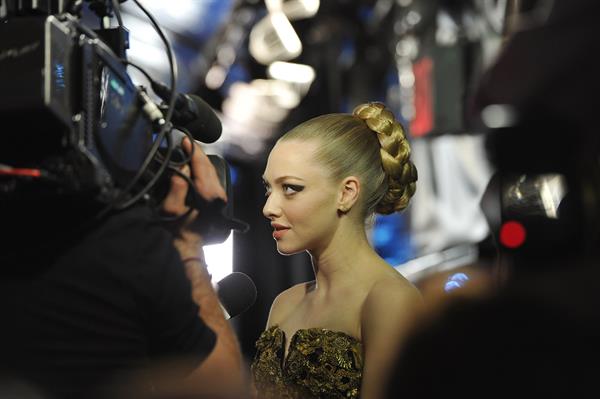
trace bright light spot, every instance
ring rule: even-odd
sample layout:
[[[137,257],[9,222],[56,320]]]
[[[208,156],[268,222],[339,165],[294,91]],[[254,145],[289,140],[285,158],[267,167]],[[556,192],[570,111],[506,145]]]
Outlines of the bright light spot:
[[[302,44],[291,24],[283,12],[272,12],[259,21],[251,30],[249,40],[249,50],[253,57],[259,62],[266,65],[274,61],[281,60],[289,60],[298,56],[302,50]]]
[[[217,53],[217,58],[221,64],[225,65],[229,65],[228,66],[233,64],[236,58],[236,56],[234,48],[230,45],[225,45],[219,49]]]
[[[172,22],[177,21],[178,25],[186,27],[202,19],[206,6],[202,7],[198,5],[196,1],[186,0],[172,0],[168,1],[160,0],[145,0],[141,2],[149,9],[152,14],[161,18],[161,22],[168,18]]]
[[[283,109],[291,109],[295,107],[299,104],[301,99],[299,94],[291,88],[287,82],[270,79],[256,79],[251,82],[252,86],[256,88],[262,97],[268,98],[270,102]],[[287,111],[285,111],[286,115]]]
[[[270,77],[277,79],[294,83],[305,84],[311,84],[315,78],[315,71],[311,66],[302,64],[278,61],[277,61],[269,65],[267,72]]]
[[[223,243],[204,246],[204,253],[208,271],[212,276],[212,281],[217,282],[226,276],[232,273],[233,269],[233,234],[230,234],[228,238]]]
[[[208,88],[214,90],[220,88],[223,84],[227,76],[227,72],[225,68],[219,65],[214,64],[209,70],[205,78],[205,83]]]
[[[539,186],[540,197],[542,201],[546,214],[549,218],[556,219],[558,218],[558,209],[562,200],[565,196],[567,191],[566,184],[566,180],[564,176],[559,174],[553,175],[542,175],[537,183]]]
[[[449,292],[459,288],[461,287],[461,284],[455,281],[447,281],[444,286],[444,290],[445,292]]]
[[[142,41],[138,40],[138,37],[132,37],[130,40],[130,48],[128,51],[128,57],[136,63],[143,64],[146,68],[150,68],[162,71],[168,71],[168,60],[163,46],[158,41],[155,45]]]
[[[469,278],[465,273],[459,272],[457,273],[455,273],[448,278],[448,280],[452,281],[463,282],[463,283],[469,280]]]
[[[290,0],[284,2],[282,7],[283,11],[290,20],[294,20],[314,17],[318,11],[320,4],[320,0]]]
[[[525,242],[526,236],[526,231],[523,225],[516,221],[506,221],[502,226],[500,230],[500,240],[501,244],[508,248],[514,249],[519,247]]]
[[[415,82],[415,78],[414,73],[410,70],[404,70],[399,76],[399,81],[402,86],[406,88],[411,88],[414,86]]]
[[[421,21],[421,15],[417,12],[413,10],[412,10],[407,14],[406,18],[410,25],[414,25],[413,26],[417,24]]]
[[[284,14],[279,12],[274,12],[276,13],[272,13],[270,17],[272,25],[277,33],[283,45],[288,52],[292,54],[298,54],[302,51],[302,46],[299,38],[292,26],[290,22]]]
[[[469,279],[469,278],[465,273],[459,272],[453,274],[449,276],[444,286],[444,291],[447,292],[460,288],[462,288]]]
[[[268,11],[270,12],[281,11],[282,7],[283,0],[265,0],[265,4]]]
[[[516,120],[516,116],[515,112],[512,107],[506,105],[502,105],[494,104],[495,105],[490,105],[484,108],[481,114],[482,119],[485,124],[490,128],[499,128],[512,126]]]

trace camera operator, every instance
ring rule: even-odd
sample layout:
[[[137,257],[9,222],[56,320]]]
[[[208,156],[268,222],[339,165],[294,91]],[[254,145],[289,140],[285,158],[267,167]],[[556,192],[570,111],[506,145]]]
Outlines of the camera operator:
[[[0,381],[10,381],[0,387],[0,392],[11,383],[25,384],[44,398],[168,397],[172,395],[200,397],[241,397],[244,377],[240,350],[234,332],[224,317],[202,258],[202,237],[193,230],[193,223],[204,217],[195,211],[189,212],[184,202],[189,188],[184,178],[173,176],[171,189],[163,204],[164,213],[185,216],[173,232],[168,232],[148,205],[140,204],[109,216],[74,237],[64,227],[84,223],[76,213],[64,217],[65,223],[49,226],[40,219],[39,229],[55,232],[47,239],[60,244],[48,251],[38,250],[38,243],[27,241],[21,248],[2,245],[2,276],[0,280],[0,312],[2,319],[0,338]],[[182,172],[190,175],[199,194],[206,200],[226,197],[213,166],[200,147],[185,139],[182,146],[191,157],[190,165],[183,168]],[[49,221],[57,215],[49,215]]]

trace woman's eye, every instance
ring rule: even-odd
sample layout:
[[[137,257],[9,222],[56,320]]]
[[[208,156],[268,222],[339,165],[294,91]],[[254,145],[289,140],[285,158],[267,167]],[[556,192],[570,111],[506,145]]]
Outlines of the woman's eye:
[[[296,193],[302,191],[304,187],[296,185],[285,184],[281,187],[283,187],[283,190],[284,194],[289,195],[295,194]]]
[[[267,197],[269,196],[271,192],[271,188],[269,184],[265,181],[263,179],[263,185],[265,192],[265,197]]]

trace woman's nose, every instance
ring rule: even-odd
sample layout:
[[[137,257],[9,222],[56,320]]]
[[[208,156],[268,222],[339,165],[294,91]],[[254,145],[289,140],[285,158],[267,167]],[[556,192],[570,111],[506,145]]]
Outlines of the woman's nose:
[[[266,218],[271,219],[276,217],[280,215],[280,209],[275,198],[275,195],[271,194],[266,199],[265,204],[263,207],[263,214]]]

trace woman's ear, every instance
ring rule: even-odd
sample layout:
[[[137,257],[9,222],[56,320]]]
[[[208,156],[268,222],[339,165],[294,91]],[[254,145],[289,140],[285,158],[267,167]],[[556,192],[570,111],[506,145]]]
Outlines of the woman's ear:
[[[354,176],[345,177],[340,186],[340,189],[338,203],[338,209],[341,213],[345,213],[349,212],[356,202],[357,202],[360,190],[360,182],[358,178]]]

